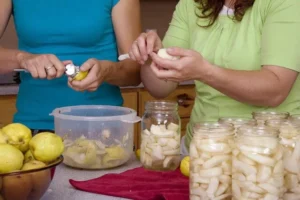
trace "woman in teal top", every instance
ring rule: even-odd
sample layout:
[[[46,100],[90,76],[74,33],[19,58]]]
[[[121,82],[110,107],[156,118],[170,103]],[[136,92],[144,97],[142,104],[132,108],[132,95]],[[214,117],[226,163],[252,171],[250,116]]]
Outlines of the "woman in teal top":
[[[151,94],[156,97],[165,97],[175,89],[180,81],[195,80],[196,90],[196,96],[195,103],[187,129],[185,140],[186,147],[188,147],[192,137],[192,127],[193,123],[205,120],[214,121],[221,117],[235,116],[244,117],[251,117],[251,111],[269,110],[286,111],[292,114],[300,113],[300,79],[298,75],[300,68],[300,1],[296,0],[224,0],[180,0],[173,15],[172,21],[162,43],[155,32],[143,33],[134,43],[130,52],[131,58],[145,65],[141,69],[142,81]],[[168,54],[182,57],[177,61],[172,61],[160,58],[152,52],[164,47],[168,49]],[[149,54],[153,62],[148,61]]]
[[[123,102],[119,86],[138,85],[140,81],[139,74],[139,65],[134,61],[129,60],[117,62],[118,54],[123,54],[128,52],[133,41],[140,33],[139,0],[133,0],[54,0],[44,1],[36,0],[0,0],[0,36],[4,32],[10,16],[13,15],[19,43],[19,50],[15,50],[0,48],[0,73],[12,72],[16,68],[26,68],[30,73],[20,73],[21,82],[17,99],[17,112],[14,117],[14,121],[22,123],[33,129],[48,129],[53,130],[53,117],[49,116],[52,110],[58,107],[74,105],[114,105],[121,106]],[[84,71],[89,70],[89,74],[83,81],[69,81],[68,87],[68,79],[64,74],[65,69],[64,65],[72,62]]]

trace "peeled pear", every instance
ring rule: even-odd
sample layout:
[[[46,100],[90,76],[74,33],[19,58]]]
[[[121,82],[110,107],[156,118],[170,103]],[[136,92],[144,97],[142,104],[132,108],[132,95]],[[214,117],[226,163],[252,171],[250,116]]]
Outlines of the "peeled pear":
[[[2,128],[2,131],[7,138],[9,144],[13,145],[23,152],[24,154],[29,148],[29,141],[31,140],[32,136],[31,130],[29,128],[22,124],[18,123],[12,123]]]
[[[24,175],[12,176],[7,176],[3,177],[3,183],[2,194],[4,198],[4,199],[11,200],[28,200],[28,197],[32,189],[32,183],[30,174],[22,174]]]
[[[173,56],[169,54],[168,55],[167,49],[160,49],[157,54],[158,56],[164,59],[173,60],[177,60],[180,58],[177,56]]]
[[[29,145],[30,150],[32,153],[35,159],[41,161],[45,163],[50,163],[54,161],[63,153],[64,149],[64,145],[63,141],[61,137],[53,133],[49,132],[43,132],[36,135],[30,140]]]

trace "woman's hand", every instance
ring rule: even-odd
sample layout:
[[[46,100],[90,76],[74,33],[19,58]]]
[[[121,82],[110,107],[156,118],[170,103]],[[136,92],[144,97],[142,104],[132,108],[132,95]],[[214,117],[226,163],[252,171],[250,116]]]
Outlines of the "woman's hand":
[[[33,78],[38,78],[43,79],[47,78],[49,80],[60,77],[64,74],[65,70],[65,65],[72,63],[72,61],[60,61],[55,55],[51,54],[43,54],[39,55],[26,53],[20,53],[18,56],[18,61],[21,67],[22,68],[27,70],[31,74]]]
[[[138,63],[143,65],[148,60],[149,56],[150,53],[155,52],[162,48],[163,47],[162,42],[158,35],[157,35],[156,31],[152,30],[151,30],[146,33],[142,33],[132,45],[130,51],[129,50],[129,55],[131,59],[137,61]]]
[[[173,81],[176,82],[180,82],[190,80],[201,80],[201,77],[205,76],[210,70],[212,66],[209,62],[204,59],[201,54],[195,51],[179,48],[171,48],[167,49],[169,55],[175,56],[179,56],[181,59],[173,61],[166,59],[161,58],[155,53],[151,53],[152,63],[150,66],[155,75],[160,79]]]
[[[77,91],[83,91],[87,90],[93,92],[91,91],[96,91],[97,89],[106,78],[109,74],[111,68],[113,64],[113,62],[107,61],[102,61],[95,59],[90,59],[85,62],[85,64],[84,62],[80,68],[81,71],[89,71],[87,77],[80,81],[73,80],[72,78],[69,78],[68,83],[69,86],[73,89]]]

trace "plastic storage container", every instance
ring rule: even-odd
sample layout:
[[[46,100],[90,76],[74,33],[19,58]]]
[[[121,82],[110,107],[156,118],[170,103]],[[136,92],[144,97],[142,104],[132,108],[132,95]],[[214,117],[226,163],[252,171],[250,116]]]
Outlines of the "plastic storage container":
[[[55,109],[52,114],[54,116],[55,128],[55,132],[64,139],[65,149],[63,154],[64,158],[64,164],[72,167],[86,169],[101,169],[110,168],[122,165],[129,160],[133,152],[133,143],[134,123],[140,121],[140,119],[137,115],[136,111],[125,107],[107,106],[92,106],[80,106],[64,107]]]
[[[233,138],[234,133],[232,125],[228,125],[216,123],[201,123],[194,126],[194,135],[190,145],[190,200],[198,200],[202,199],[209,200],[219,199],[226,200],[231,200],[232,195],[231,190],[231,178],[232,170],[231,166],[232,160]]]
[[[177,169],[180,163],[180,143],[181,133],[180,118],[178,112],[178,106],[176,102],[164,101],[147,101],[145,107],[145,112],[143,118],[142,117],[141,134],[140,159],[143,167],[148,169],[160,171],[171,171]]]
[[[295,199],[300,199],[300,126],[299,121],[277,120],[270,120],[265,123],[269,126],[276,128],[280,131],[280,143],[283,149],[283,161],[284,169],[285,189],[284,200]]]
[[[252,113],[253,118],[256,120],[258,125],[263,126],[264,126],[266,121],[268,120],[281,119],[288,119],[289,115],[289,113],[287,112],[281,112],[265,111],[257,111]]]
[[[235,149],[233,150],[232,175],[233,179],[232,182],[233,200],[250,199],[282,199],[285,190],[284,185],[284,178],[283,159],[282,161],[283,154],[282,149],[279,144],[278,131],[272,128],[264,126],[243,126],[238,131],[238,133],[235,139]]]

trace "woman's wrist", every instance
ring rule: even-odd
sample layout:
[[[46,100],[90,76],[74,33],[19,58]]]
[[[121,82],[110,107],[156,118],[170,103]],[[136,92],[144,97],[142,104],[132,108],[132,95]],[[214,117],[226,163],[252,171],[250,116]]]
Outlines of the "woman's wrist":
[[[29,53],[21,51],[17,51],[16,55],[16,59],[17,63],[20,68],[23,68],[22,64],[25,57],[26,57],[31,54],[29,54]]]

